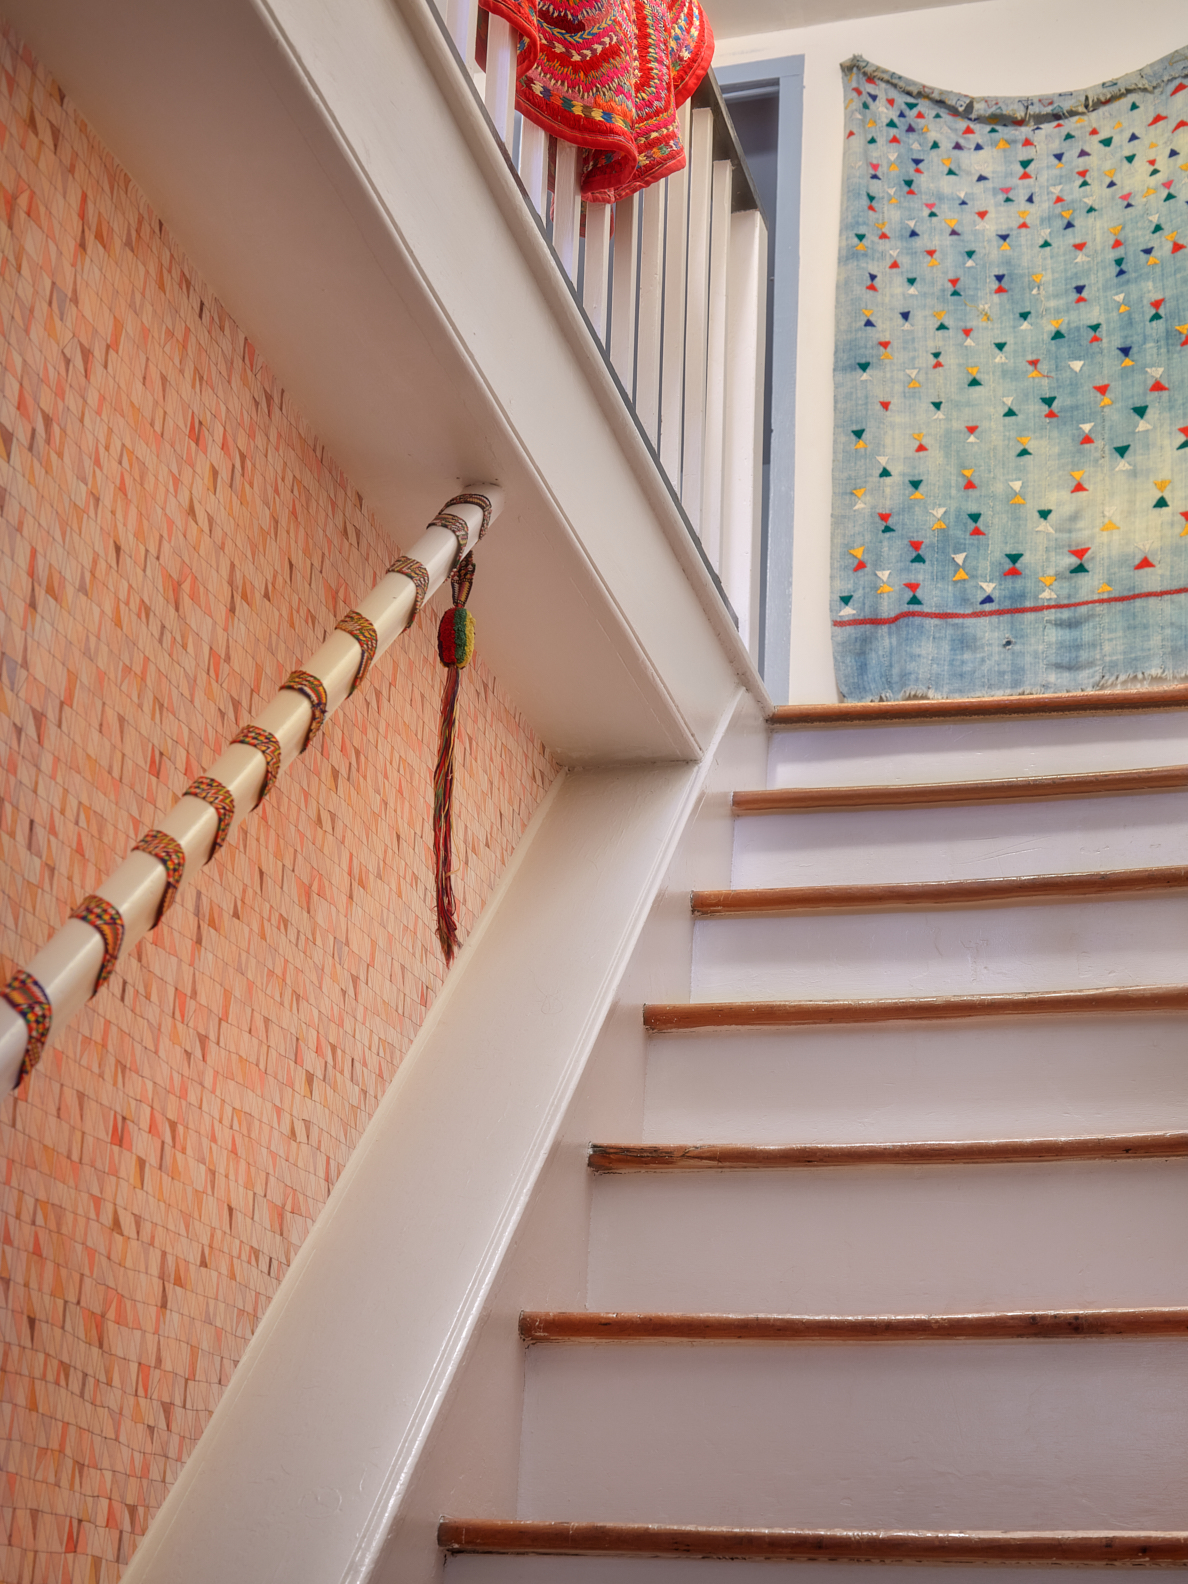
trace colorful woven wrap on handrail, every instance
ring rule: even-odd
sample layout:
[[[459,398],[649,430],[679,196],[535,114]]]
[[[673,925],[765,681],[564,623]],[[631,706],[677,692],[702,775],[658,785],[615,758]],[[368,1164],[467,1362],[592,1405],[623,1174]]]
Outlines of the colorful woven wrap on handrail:
[[[414,584],[414,604],[403,631],[407,632],[416,621],[428,592],[430,577],[428,570],[422,563],[408,556],[400,556],[388,569],[388,575],[397,574],[407,578]]]
[[[206,862],[212,861],[226,840],[235,812],[234,798],[228,789],[213,777],[203,776],[191,783],[183,795],[196,798],[205,802],[216,811],[218,821],[215,838]]]
[[[159,829],[152,829],[143,835],[134,846],[133,851],[144,852],[161,863],[165,870],[166,883],[163,895],[152,928],[156,927],[165,913],[172,905],[184,874],[186,860],[184,850],[176,838]]]
[[[614,203],[682,168],[685,162],[676,111],[697,89],[712,62],[714,45],[711,28],[697,0],[580,0],[479,0],[487,10],[506,19],[521,36],[517,66],[516,108],[531,122],[587,151],[582,166],[581,195],[591,202]]]
[[[486,496],[476,493],[464,492],[450,499],[430,522],[428,528],[438,526],[447,528],[455,537],[458,543],[456,566],[466,552],[471,538],[471,530],[465,519],[450,510],[454,506],[469,504],[479,507],[483,514],[481,523],[475,542],[484,536],[490,524],[492,513],[491,501]]]
[[[265,760],[266,770],[261,790],[254,806],[258,808],[272,789],[281,770],[282,754],[279,740],[273,733],[263,728],[248,724],[232,740],[232,744],[243,744],[260,752]]]
[[[493,510],[490,499],[481,493],[473,492],[463,492],[453,497],[444,504],[443,511],[448,511],[451,507],[470,504],[478,507],[483,514],[477,537],[478,541],[484,537],[490,526]]]
[[[296,670],[289,675],[281,689],[296,692],[305,698],[312,708],[311,720],[301,752],[304,753],[323,727],[328,708],[328,696],[324,683],[316,675],[304,670]]]
[[[123,918],[118,908],[107,900],[97,895],[86,896],[70,916],[92,927],[100,936],[104,946],[104,957],[92,991],[92,997],[105,984],[116,965],[124,937],[125,927]]]
[[[16,969],[2,993],[3,998],[25,1023],[27,1032],[25,1050],[17,1080],[18,1084],[38,1063],[52,1026],[52,1005],[46,992],[37,979],[25,970]]]
[[[378,645],[378,635],[374,624],[365,616],[355,609],[345,614],[336,624],[336,630],[346,633],[358,643],[362,652],[359,665],[348,695],[352,695],[364,682],[374,659]]]

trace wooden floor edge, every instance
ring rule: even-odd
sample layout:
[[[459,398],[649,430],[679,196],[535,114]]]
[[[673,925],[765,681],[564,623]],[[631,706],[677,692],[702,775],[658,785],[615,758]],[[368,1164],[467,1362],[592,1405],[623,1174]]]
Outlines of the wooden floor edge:
[[[1077,799],[1188,790],[1188,765],[1146,769],[969,782],[943,782],[877,786],[785,787],[734,791],[732,798],[733,813],[740,815],[880,809],[993,805],[1018,802]]]
[[[817,726],[909,723],[930,721],[1068,716],[1090,716],[1120,713],[1137,713],[1188,708],[1188,686],[1162,689],[1122,689],[1083,693],[1045,694],[965,699],[926,699],[879,702],[776,706],[768,718],[770,726],[782,729]]]
[[[1103,900],[1169,893],[1188,888],[1188,866],[1164,866],[1135,869],[1043,874],[1018,877],[969,880],[700,890],[691,892],[691,909],[695,917],[783,917],[804,914],[967,908],[1048,902]]]
[[[840,1167],[1006,1164],[1079,1160],[1167,1159],[1188,1156],[1188,1132],[1156,1133],[1078,1137],[908,1142],[833,1145],[811,1144],[590,1144],[588,1166],[597,1172],[741,1170]]]
[[[1090,990],[863,1000],[649,1003],[643,1006],[643,1027],[653,1033],[719,1029],[766,1028],[1002,1017],[1065,1016],[1138,1012],[1188,1011],[1188,985],[1123,987]]]
[[[845,1316],[753,1315],[576,1311],[560,1312],[526,1311],[519,1316],[519,1334],[527,1344],[677,1341],[700,1342],[845,1342],[943,1340],[1064,1340],[1085,1337],[1139,1337],[1188,1335],[1188,1307],[1075,1311]]]
[[[1188,1533],[1125,1531],[882,1531],[807,1530],[601,1523],[544,1522],[524,1520],[463,1520],[444,1518],[438,1528],[438,1545],[450,1552],[563,1555],[676,1556],[930,1565],[1161,1567],[1188,1567]]]

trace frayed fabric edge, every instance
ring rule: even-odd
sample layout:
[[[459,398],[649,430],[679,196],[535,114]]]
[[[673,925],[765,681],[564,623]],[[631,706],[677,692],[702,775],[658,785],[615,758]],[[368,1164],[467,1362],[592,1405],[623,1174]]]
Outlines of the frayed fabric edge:
[[[1070,92],[1024,97],[972,96],[919,83],[871,63],[856,54],[840,64],[843,74],[858,70],[868,78],[886,83],[902,94],[936,104],[970,120],[993,126],[1034,126],[1067,119],[1070,115],[1087,114],[1128,94],[1154,91],[1176,77],[1188,75],[1188,47],[1184,47],[1145,67],[1115,79]]]

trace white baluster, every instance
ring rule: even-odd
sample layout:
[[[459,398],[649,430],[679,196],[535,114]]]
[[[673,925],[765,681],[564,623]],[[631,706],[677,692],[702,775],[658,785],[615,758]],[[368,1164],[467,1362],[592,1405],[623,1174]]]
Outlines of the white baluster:
[[[640,422],[654,444],[658,441],[659,418],[661,324],[666,194],[665,183],[656,183],[642,191],[640,206],[641,228],[641,248],[639,261],[637,346],[635,406]]]
[[[684,401],[683,389],[688,228],[688,167],[667,178],[668,198],[666,232],[659,453],[670,481],[679,489],[681,473],[681,433]],[[687,151],[689,140],[689,108],[687,104],[677,113],[682,145]]]
[[[706,108],[692,111],[689,150],[689,225],[685,352],[683,439],[680,486],[682,501],[694,530],[700,532],[704,450],[712,173],[713,169],[713,110]]]
[[[610,346],[611,361],[626,391],[632,393],[634,379],[636,310],[637,312],[639,195],[633,195],[615,205],[612,270],[612,308]]]
[[[486,65],[485,103],[498,135],[510,153],[512,147],[516,77],[516,65],[519,36],[502,17],[489,13]]]
[[[445,0],[446,6],[445,18],[448,31],[468,71],[473,75],[477,70],[475,48],[478,13],[478,0]]]
[[[567,274],[576,283],[578,267],[578,248],[580,229],[579,150],[575,145],[558,139],[556,147],[556,161],[554,201],[553,246]]]
[[[739,618],[741,636],[753,656],[757,654],[758,640],[762,479],[762,432],[765,343],[767,248],[766,228],[759,210],[748,210],[732,216],[727,313],[727,363],[721,575],[723,586]]]
[[[606,340],[612,205],[588,203],[586,207],[585,236],[585,255],[583,289],[583,305],[600,340]]]
[[[546,213],[546,204],[549,136],[544,129],[522,117],[519,157],[519,173],[530,200],[537,212],[543,219]]]
[[[727,345],[727,301],[733,183],[733,168],[729,159],[713,162],[707,340],[707,362],[703,470],[699,532],[703,546],[712,565],[722,575],[723,459]]]

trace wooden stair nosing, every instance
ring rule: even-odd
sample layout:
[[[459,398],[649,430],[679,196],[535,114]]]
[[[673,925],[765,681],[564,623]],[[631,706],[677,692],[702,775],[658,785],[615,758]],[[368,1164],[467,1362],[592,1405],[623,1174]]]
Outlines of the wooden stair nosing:
[[[438,1544],[452,1553],[657,1556],[914,1564],[1179,1568],[1188,1567],[1188,1533],[1180,1531],[965,1531],[816,1530],[479,1519],[474,1521],[444,1518],[438,1528]]]
[[[1188,765],[1147,769],[970,782],[930,783],[903,785],[774,788],[736,791],[732,799],[733,812],[739,816],[784,813],[991,805],[1034,801],[1119,796],[1188,790]]]
[[[1074,1339],[1080,1337],[1143,1337],[1188,1335],[1188,1308],[1150,1308],[1076,1311],[848,1316],[750,1315],[687,1313],[525,1312],[520,1315],[519,1334],[526,1343],[618,1343],[670,1341],[716,1343],[837,1343],[886,1341]]]
[[[1094,716],[1188,709],[1188,685],[1169,688],[1103,690],[1098,692],[1012,696],[966,699],[929,699],[880,702],[777,706],[769,717],[769,725],[778,728],[917,723],[931,721],[1073,716]]]
[[[1109,1015],[1188,1011],[1188,986],[1117,987],[1089,990],[1024,992],[1005,994],[903,998],[728,1002],[648,1003],[643,1006],[644,1028],[651,1033],[754,1028],[769,1028],[1009,1017]]]
[[[861,913],[930,909],[953,909],[1132,898],[1188,889],[1188,866],[1165,866],[1149,868],[970,880],[700,890],[690,893],[693,916],[747,918],[796,916],[800,914]]]
[[[1188,1132],[1153,1133],[1056,1138],[926,1141],[848,1144],[590,1144],[588,1166],[596,1172],[706,1171],[889,1166],[974,1165],[1085,1160],[1168,1159],[1188,1155]]]

